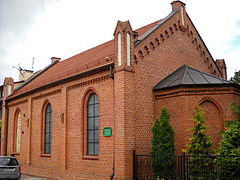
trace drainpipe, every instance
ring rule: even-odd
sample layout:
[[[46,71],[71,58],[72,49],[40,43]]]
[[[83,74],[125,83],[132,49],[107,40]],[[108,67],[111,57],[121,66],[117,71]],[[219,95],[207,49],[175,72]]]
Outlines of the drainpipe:
[[[113,112],[114,116],[113,114],[114,117],[113,118],[114,122],[113,120],[114,132],[113,130],[114,136],[114,142],[113,155],[113,159],[112,161],[113,165],[112,169],[112,173],[110,177],[110,180],[113,180],[115,175],[115,110]],[[111,65],[110,67],[110,78],[112,78],[113,80],[113,107],[114,105],[113,109],[115,109],[115,92],[114,89],[115,89],[114,86],[114,75]]]

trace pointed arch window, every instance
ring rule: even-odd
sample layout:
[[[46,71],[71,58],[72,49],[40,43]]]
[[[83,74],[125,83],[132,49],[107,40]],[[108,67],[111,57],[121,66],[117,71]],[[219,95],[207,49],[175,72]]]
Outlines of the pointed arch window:
[[[22,115],[20,111],[17,113],[16,119],[15,132],[15,151],[16,153],[20,153],[21,137],[21,131],[22,119]]]
[[[94,93],[92,93],[89,97],[87,103],[87,155],[95,155],[95,156],[99,154],[99,103],[97,95]]]
[[[48,103],[46,106],[44,113],[44,130],[43,137],[44,135],[43,149],[43,153],[46,154],[51,154],[51,150],[52,136],[52,109],[51,104]]]

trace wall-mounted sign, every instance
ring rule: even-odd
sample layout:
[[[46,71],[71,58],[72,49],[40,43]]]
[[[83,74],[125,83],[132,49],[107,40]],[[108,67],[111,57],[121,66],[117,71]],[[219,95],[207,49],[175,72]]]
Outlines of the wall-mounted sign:
[[[108,137],[112,135],[112,128],[110,127],[105,127],[103,130],[103,135]]]

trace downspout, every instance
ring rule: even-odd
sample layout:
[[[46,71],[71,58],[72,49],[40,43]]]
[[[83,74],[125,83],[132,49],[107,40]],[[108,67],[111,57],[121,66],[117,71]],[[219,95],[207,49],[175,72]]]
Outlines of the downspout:
[[[115,175],[115,95],[114,80],[114,74],[112,68],[112,66],[110,66],[110,70],[109,77],[113,79],[113,111],[114,109],[113,114],[113,118],[114,122],[113,120],[114,132],[113,130],[114,136],[114,141],[113,154],[113,158],[112,162],[113,164],[112,169],[112,173],[110,177],[110,180],[114,180],[113,179]]]
[[[4,151],[3,155],[7,155],[7,149],[8,143],[7,145],[8,139],[8,127],[9,113],[9,108],[8,107],[6,99],[5,102],[6,115],[5,130],[5,140],[3,141],[5,141],[4,145],[5,143]]]

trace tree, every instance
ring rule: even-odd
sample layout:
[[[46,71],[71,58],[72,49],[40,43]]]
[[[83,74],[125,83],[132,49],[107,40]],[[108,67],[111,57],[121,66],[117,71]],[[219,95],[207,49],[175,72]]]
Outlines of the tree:
[[[209,136],[205,134],[206,127],[203,124],[206,120],[204,116],[204,112],[200,106],[197,106],[196,110],[194,111],[194,115],[192,119],[194,122],[195,126],[191,129],[193,132],[192,136],[190,139],[190,144],[188,145],[187,152],[189,156],[189,162],[188,166],[189,174],[190,179],[207,179],[208,177],[204,176],[208,174],[207,172],[213,167],[213,163],[211,159],[207,155],[211,155],[213,151],[212,151],[211,147],[213,144]]]
[[[240,84],[240,69],[239,71],[235,71],[234,75],[235,76],[231,77],[230,81],[236,83]]]
[[[153,137],[152,140],[152,154],[153,158],[152,165],[155,176],[155,177],[167,179],[174,177],[175,165],[176,164],[175,159],[174,134],[175,134],[173,129],[169,123],[169,114],[166,108],[162,108],[161,115],[155,120],[154,125],[152,128]]]
[[[217,162],[219,166],[219,171],[220,171],[219,175],[219,179],[238,179],[240,176],[240,170],[239,172],[240,166],[240,104],[233,104],[232,103],[231,108],[236,115],[236,119],[232,121],[228,121],[226,124],[226,129],[223,133],[222,135],[222,139],[219,146]]]

